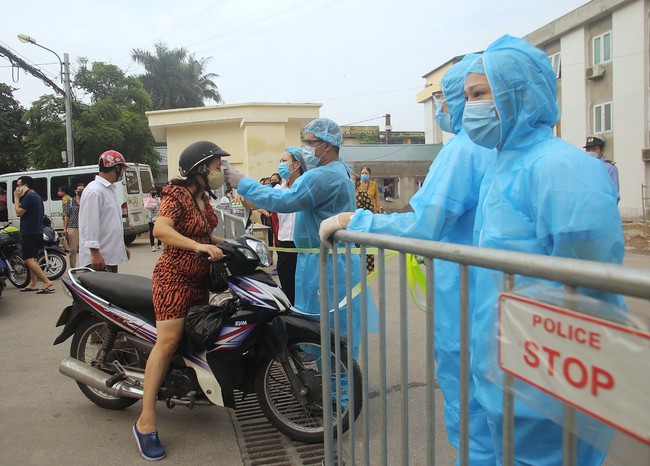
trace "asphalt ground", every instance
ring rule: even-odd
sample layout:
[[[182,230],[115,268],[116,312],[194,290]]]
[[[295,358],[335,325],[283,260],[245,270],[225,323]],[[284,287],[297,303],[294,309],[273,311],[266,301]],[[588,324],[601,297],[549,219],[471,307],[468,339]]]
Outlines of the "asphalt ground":
[[[71,303],[71,299],[63,293],[61,280],[56,280],[56,293],[45,295],[38,295],[32,292],[20,292],[10,284],[0,298],[0,321],[3,337],[0,346],[0,365],[2,396],[0,407],[0,465],[61,465],[84,464],[121,465],[151,464],[140,457],[132,431],[132,425],[140,414],[140,402],[122,411],[111,411],[96,406],[83,395],[73,380],[60,374],[58,370],[59,362],[69,355],[71,339],[55,347],[52,343],[61,331],[54,326],[62,310]],[[159,431],[170,464],[195,464],[241,465],[242,461],[229,410],[224,408],[198,406],[192,410],[180,406],[168,411],[163,403],[158,403]],[[120,267],[120,272],[150,277],[156,261],[161,253],[150,251],[148,238],[140,238],[131,245],[132,260]]]
[[[85,398],[73,380],[58,373],[58,365],[69,353],[70,339],[57,347],[51,344],[59,333],[55,324],[61,312],[71,301],[62,291],[62,284],[57,280],[56,293],[45,295],[21,292],[10,284],[0,299],[0,321],[3,337],[0,346],[0,363],[2,395],[0,406],[0,464],[43,465],[95,464],[112,465],[146,464],[138,452],[131,429],[140,412],[140,402],[123,411],[110,411],[98,407]],[[171,411],[159,402],[159,431],[167,452],[167,463],[234,465],[243,464],[230,410],[218,407],[175,408]],[[424,314],[414,309],[409,314],[409,340],[417,344],[409,352],[409,464],[425,464],[426,452],[424,435],[428,413],[424,413],[425,388],[424,353],[417,349],[424,323]],[[401,394],[398,350],[399,342],[397,328],[399,324],[397,280],[391,280],[394,269],[387,274],[387,309],[394,309],[387,318],[388,346],[396,350],[391,353],[387,372],[388,408],[389,464],[399,463],[402,451],[398,446],[401,436]],[[370,450],[374,461],[380,445],[380,382],[376,370],[378,339],[371,335],[369,346],[370,352]],[[160,252],[151,252],[148,240],[144,236],[131,245],[132,261],[120,267],[120,272],[150,277]],[[455,454],[447,442],[442,417],[442,398],[436,389],[436,464],[454,464]],[[650,269],[650,255],[628,254],[625,265]],[[357,441],[357,459],[361,458],[363,445]],[[612,466],[620,464],[609,459],[606,464]],[[634,306],[647,306],[647,302],[636,302]]]

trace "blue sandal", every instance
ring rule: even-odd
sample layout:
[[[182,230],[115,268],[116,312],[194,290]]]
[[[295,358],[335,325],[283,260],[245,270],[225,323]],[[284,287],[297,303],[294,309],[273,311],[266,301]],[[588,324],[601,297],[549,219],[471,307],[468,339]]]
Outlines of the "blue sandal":
[[[137,442],[138,448],[143,458],[150,461],[155,461],[163,459],[165,456],[165,451],[159,439],[157,431],[147,434],[143,434],[138,431],[136,424],[133,427],[133,432]]]

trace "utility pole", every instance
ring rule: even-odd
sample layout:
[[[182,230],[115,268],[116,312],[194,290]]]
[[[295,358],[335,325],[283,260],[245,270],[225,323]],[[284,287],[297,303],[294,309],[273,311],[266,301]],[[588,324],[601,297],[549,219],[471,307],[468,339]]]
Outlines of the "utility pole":
[[[66,117],[66,155],[68,167],[74,166],[74,149],[72,135],[72,119],[71,110],[72,104],[71,97],[69,63],[69,58],[67,53],[64,54],[64,60],[62,61],[60,57],[55,51],[37,43],[35,39],[25,34],[18,34],[18,38],[21,42],[33,44],[54,54],[57,58],[60,64],[60,76],[64,86],[64,101]]]
[[[385,142],[386,144],[390,144],[390,134],[392,129],[391,122],[391,115],[386,113],[385,118]]]
[[[75,167],[74,150],[72,131],[72,112],[71,108],[72,106],[71,97],[70,80],[69,57],[68,53],[64,53],[64,60],[63,67],[64,74],[62,77],[64,81],[65,98],[66,128],[67,159],[68,167]]]

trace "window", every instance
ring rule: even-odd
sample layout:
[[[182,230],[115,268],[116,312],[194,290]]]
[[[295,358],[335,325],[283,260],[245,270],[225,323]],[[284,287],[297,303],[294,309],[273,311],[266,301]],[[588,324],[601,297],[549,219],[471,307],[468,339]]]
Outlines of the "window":
[[[594,107],[594,124],[593,126],[595,134],[611,131],[612,129],[612,102],[596,105]]]
[[[82,183],[86,185],[95,179],[95,174],[79,174],[77,175],[72,175],[52,176],[50,183],[50,195],[52,200],[59,200],[62,198],[58,196],[58,188],[61,186],[69,187],[68,188],[73,191],[78,183]]]
[[[128,194],[131,195],[140,193],[140,184],[137,175],[136,171],[132,169],[127,169],[124,174],[124,177],[126,181],[127,191]]]
[[[142,190],[144,193],[148,193],[154,184],[151,175],[149,171],[145,170],[141,170],[140,173],[139,171],[142,185]]]
[[[595,37],[594,37],[592,41],[593,45],[592,49],[593,51],[593,64],[595,65],[607,62],[611,60],[611,32],[608,32]]]
[[[43,201],[47,201],[49,199],[47,189],[47,178],[33,178],[34,183],[33,190],[37,193],[42,197]],[[17,185],[17,180],[13,181],[12,192],[16,189]],[[12,197],[13,199],[13,194]]]
[[[553,54],[548,57],[551,63],[553,69],[555,73],[556,79],[559,79],[561,76],[561,56],[560,52]]]
[[[392,200],[399,198],[399,178],[384,178],[382,179],[378,179],[376,180],[380,194],[384,199],[388,198]]]

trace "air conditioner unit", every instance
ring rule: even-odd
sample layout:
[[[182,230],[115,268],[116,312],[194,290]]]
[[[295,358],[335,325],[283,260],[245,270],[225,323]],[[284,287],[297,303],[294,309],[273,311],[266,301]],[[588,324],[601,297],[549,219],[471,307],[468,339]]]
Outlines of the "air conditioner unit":
[[[593,66],[586,69],[586,79],[591,80],[596,80],[600,79],[604,76],[605,72],[605,69],[603,65],[598,64]]]
[[[642,150],[641,148],[642,156],[642,161],[646,162],[650,162],[650,148],[643,148]]]

